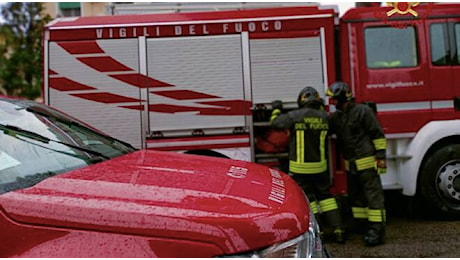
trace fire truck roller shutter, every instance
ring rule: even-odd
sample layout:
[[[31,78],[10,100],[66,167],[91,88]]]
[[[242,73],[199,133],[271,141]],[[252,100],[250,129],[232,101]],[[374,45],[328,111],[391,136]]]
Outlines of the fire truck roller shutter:
[[[108,40],[49,42],[49,86],[48,84],[50,105],[87,123],[106,133],[140,148],[142,143],[141,137],[141,111],[134,109],[128,109],[123,106],[140,106],[140,92],[142,88],[139,84],[138,78],[139,72],[139,51],[137,39],[112,39]]]
[[[242,50],[241,35],[178,37],[151,39],[147,39],[148,69],[149,76],[170,85],[168,86],[154,86],[149,89],[149,104],[150,130],[164,132],[182,130],[186,133],[190,133],[194,129],[201,129],[206,133],[211,129],[227,129],[231,132],[235,127],[245,127],[245,115],[250,114],[250,106],[244,95]]]
[[[251,74],[253,93],[253,104],[265,103],[269,103],[275,98],[283,101],[283,103],[291,103],[296,105],[296,99],[299,91],[306,86],[313,86],[318,92],[321,97],[325,97],[324,79],[326,78],[323,64],[324,58],[321,43],[320,31],[300,31],[290,37],[286,33],[282,34],[273,33],[268,36],[254,37],[250,39]]]

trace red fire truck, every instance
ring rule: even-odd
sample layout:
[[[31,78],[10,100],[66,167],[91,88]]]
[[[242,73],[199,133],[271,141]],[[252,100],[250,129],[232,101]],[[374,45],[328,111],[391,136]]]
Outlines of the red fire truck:
[[[382,176],[384,189],[399,189],[407,196],[419,195],[428,207],[435,209],[443,216],[460,217],[460,87],[460,4],[409,4],[403,6],[354,8],[339,18],[334,9],[319,6],[270,8],[249,10],[64,18],[53,21],[44,30],[44,102],[138,147],[226,157],[268,164],[287,154],[278,152],[268,153],[258,150],[256,141],[269,130],[268,117],[271,111],[270,102],[275,99],[282,99],[287,109],[295,108],[298,91],[306,86],[314,86],[324,99],[327,86],[339,78],[352,86],[357,102],[365,102],[375,109],[384,128],[388,143],[388,173]],[[331,160],[336,176],[336,191],[341,192],[345,180],[342,165]]]

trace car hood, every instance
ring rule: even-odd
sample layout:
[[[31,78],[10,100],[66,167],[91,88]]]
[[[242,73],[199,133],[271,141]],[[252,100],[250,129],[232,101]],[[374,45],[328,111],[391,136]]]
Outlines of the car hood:
[[[290,177],[283,173],[258,164],[212,157],[200,156],[148,150],[142,150],[127,155],[49,178],[32,187],[0,195],[0,202],[7,215],[13,220],[24,224],[57,227],[69,230],[82,230],[99,231],[161,239],[198,241],[218,247],[225,255],[260,248],[298,236],[308,230],[308,206],[302,191]]]

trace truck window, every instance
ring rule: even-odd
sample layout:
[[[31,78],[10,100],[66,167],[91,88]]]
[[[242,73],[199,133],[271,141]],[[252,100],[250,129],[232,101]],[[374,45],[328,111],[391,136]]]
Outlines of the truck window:
[[[364,31],[366,58],[367,67],[373,69],[395,68],[402,67],[413,67],[418,64],[417,49],[415,29],[411,26],[405,28],[385,27],[367,27]]]
[[[456,23],[454,26],[455,32],[456,51],[456,59],[455,57],[456,63],[455,63],[456,65],[460,64],[460,52],[459,54],[460,46],[460,23]]]
[[[437,66],[448,65],[449,63],[448,42],[446,41],[447,37],[447,28],[445,23],[430,24],[430,36],[431,54],[431,58],[432,64]]]

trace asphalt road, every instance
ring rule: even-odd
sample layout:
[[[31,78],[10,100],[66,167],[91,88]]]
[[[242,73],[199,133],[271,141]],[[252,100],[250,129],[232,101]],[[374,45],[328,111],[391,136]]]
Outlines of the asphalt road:
[[[460,257],[460,221],[447,221],[437,220],[415,215],[412,211],[408,210],[410,206],[408,198],[393,192],[389,194],[386,193],[387,209],[386,243],[375,247],[366,247],[363,242],[362,235],[354,233],[348,234],[348,241],[344,244],[336,244],[332,242],[326,242],[326,246],[333,258],[371,258],[375,257],[396,258],[447,258]]]

